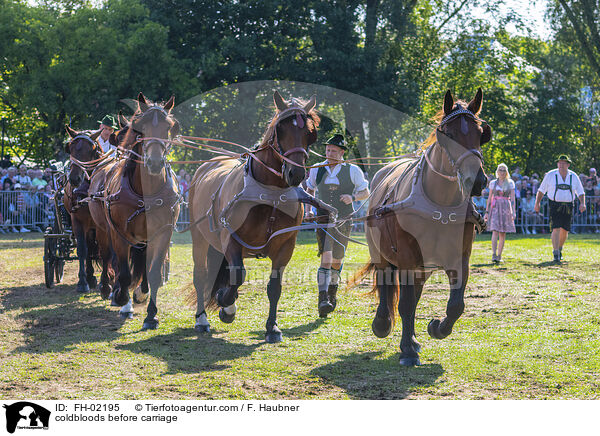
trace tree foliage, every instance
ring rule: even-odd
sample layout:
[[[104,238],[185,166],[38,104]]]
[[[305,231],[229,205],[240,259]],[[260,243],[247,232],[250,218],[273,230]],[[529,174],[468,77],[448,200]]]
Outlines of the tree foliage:
[[[600,72],[600,40],[597,27],[598,8],[593,1],[552,0],[548,13],[556,34],[550,41],[511,35],[502,29],[509,22],[522,26],[514,14],[495,24],[472,15],[469,7],[477,4],[496,14],[499,3],[482,0],[346,0],[297,2],[289,0],[108,0],[97,6],[86,0],[48,0],[32,3],[21,0],[0,0],[0,113],[7,118],[13,153],[39,161],[48,161],[62,148],[64,123],[70,123],[77,129],[94,128],[105,113],[115,113],[123,107],[122,99],[131,98],[141,91],[153,99],[165,99],[174,94],[178,103],[228,84],[273,79],[312,83],[347,91],[382,103],[424,122],[439,110],[445,90],[451,89],[456,96],[469,100],[480,85],[484,90],[484,117],[494,129],[494,140],[483,149],[488,171],[501,162],[520,167],[526,172],[542,172],[552,166],[557,152],[570,152],[580,167],[591,162],[598,165],[597,116],[593,105],[582,105],[582,89],[588,86],[595,98]],[[341,106],[332,107],[322,126],[323,137],[332,131],[345,131],[359,155],[358,144],[371,155],[398,154],[415,148],[418,135],[409,125],[388,126],[389,120],[373,121],[369,105],[354,98]],[[240,120],[209,124],[214,136],[242,142],[241,133],[262,129],[250,124],[253,114],[240,111]],[[209,104],[228,105],[219,93]],[[266,96],[247,95],[255,102]]]

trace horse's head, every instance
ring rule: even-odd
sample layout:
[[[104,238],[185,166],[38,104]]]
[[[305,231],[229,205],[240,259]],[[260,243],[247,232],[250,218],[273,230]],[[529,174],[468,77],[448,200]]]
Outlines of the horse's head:
[[[319,118],[314,109],[317,97],[313,95],[309,101],[305,101],[294,98],[288,101],[284,101],[279,92],[275,91],[274,100],[277,112],[272,121],[265,137],[279,156],[282,163],[281,173],[287,186],[297,186],[305,179],[306,173],[305,168],[309,146],[317,140],[317,130],[319,122]]]
[[[96,141],[101,132],[97,131],[93,133],[86,131],[78,132],[66,125],[66,130],[71,139],[65,147],[65,151],[70,155],[71,164],[68,179],[71,186],[76,187],[82,183],[86,174],[86,169],[82,163],[88,162],[98,158],[101,153],[100,148]]]
[[[169,135],[173,137],[177,135],[179,131],[179,123],[170,113],[174,105],[174,97],[172,97],[163,105],[148,101],[141,92],[138,97],[138,108],[130,121],[124,141],[133,143],[132,149],[142,157],[143,163],[150,175],[158,175],[165,168],[167,161],[167,156],[170,150]],[[134,141],[129,141],[130,135],[134,135]]]
[[[450,89],[445,95],[443,107],[443,117],[436,130],[437,141],[444,151],[458,179],[463,198],[470,196],[480,196],[487,183],[487,178],[483,169],[483,160],[481,152],[481,146],[491,140],[491,127],[478,117],[482,107],[482,91],[480,87],[475,96],[468,104],[460,100],[454,101]]]

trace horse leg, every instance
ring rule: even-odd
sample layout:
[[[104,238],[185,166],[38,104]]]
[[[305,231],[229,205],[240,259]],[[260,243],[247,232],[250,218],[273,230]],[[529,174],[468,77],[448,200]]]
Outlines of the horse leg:
[[[86,236],[82,225],[78,219],[73,219],[72,222],[73,228],[73,232],[75,233],[77,244],[77,255],[79,263],[79,270],[78,274],[79,280],[77,286],[77,292],[84,293],[89,292],[90,288],[87,282],[86,277],[86,273],[85,266],[87,258],[87,249]]]
[[[408,273],[408,277],[402,277],[400,281],[400,295],[398,307],[398,311],[402,320],[402,335],[400,345],[401,352],[400,357],[400,364],[404,366],[411,366],[420,365],[418,352],[415,346],[414,322],[416,307],[416,296],[414,280],[414,273]]]
[[[133,302],[136,304],[142,304],[147,300],[149,291],[148,279],[146,274],[144,274],[141,283],[139,287],[134,290],[133,295]]]
[[[147,315],[143,323],[142,331],[150,329],[154,330],[158,327],[159,321],[157,317],[157,297],[158,291],[163,282],[162,278],[162,270],[172,234],[170,233],[152,244],[152,246],[147,248],[144,253],[144,274],[150,289],[150,296],[147,311]],[[146,259],[151,260],[148,266]]]
[[[233,307],[233,315],[235,312],[235,308],[234,304],[238,296],[238,288],[242,285],[245,280],[246,275],[246,271],[244,267],[241,248],[237,246],[230,245],[225,255],[225,258],[228,264],[226,268],[229,270],[229,285],[218,290],[216,294],[216,298],[217,304],[223,309],[219,312],[219,316],[223,320],[224,315],[231,316],[232,314],[230,309]]]
[[[100,291],[102,299],[108,299],[112,290],[109,274],[109,266],[112,257],[110,247],[108,241],[108,235],[103,231],[96,229],[96,235],[100,257],[102,262],[102,272],[100,278]]]
[[[418,271],[415,275],[414,285],[415,295],[415,309],[418,304],[422,294],[423,287],[425,283],[431,274],[430,272]],[[412,337],[413,346],[416,352],[420,354],[421,348],[420,342],[417,342],[415,333]]]
[[[197,308],[195,316],[195,324],[194,329],[201,333],[210,333],[210,324],[207,319],[205,297],[206,280],[207,272],[208,250],[209,245],[195,225],[191,230],[193,243],[193,260],[194,264],[193,277],[193,282],[196,293],[196,298]]]
[[[272,269],[270,279],[267,288],[267,293],[269,301],[269,313],[266,325],[266,330],[265,339],[267,343],[277,343],[282,341],[282,332],[278,327],[276,321],[277,307],[281,294],[281,283],[284,267]]]
[[[375,317],[372,323],[372,330],[375,335],[380,338],[385,338],[390,334],[392,327],[392,322],[388,305],[388,301],[393,298],[393,294],[388,295],[388,293],[394,291],[393,282],[393,274],[395,273],[395,269],[389,265],[385,268],[377,268],[375,272],[375,279],[379,297],[379,303]]]
[[[120,289],[120,285],[119,276],[120,266],[118,258],[115,250],[110,243],[111,260],[111,264],[115,275],[114,276],[113,289],[109,297],[111,301],[111,306],[118,306],[118,304],[115,300],[118,293]]]
[[[114,288],[113,295],[114,302],[119,306],[123,306],[120,311],[120,315],[127,318],[131,317],[131,303],[129,295],[129,288],[132,278],[129,265],[130,247],[122,242],[117,242],[114,247],[118,268],[118,281],[119,289]]]
[[[93,258],[96,253],[91,248],[97,248],[95,237],[95,232],[92,230],[88,230],[87,234],[86,243],[88,248],[87,252],[86,261],[86,280],[91,290],[97,288],[97,280],[94,274]]]
[[[452,331],[454,324],[462,314],[464,310],[464,293],[469,274],[468,258],[464,259],[461,267],[455,270],[451,269],[445,270],[449,278],[451,287],[450,294],[446,309],[446,317],[440,321],[439,319],[432,319],[428,325],[428,332],[431,337],[437,339],[442,339],[448,336]]]

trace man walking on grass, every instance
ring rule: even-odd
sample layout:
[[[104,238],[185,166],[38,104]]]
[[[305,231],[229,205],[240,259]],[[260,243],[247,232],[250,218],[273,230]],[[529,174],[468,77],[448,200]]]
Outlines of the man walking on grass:
[[[340,134],[335,134],[326,143],[326,156],[327,160],[321,163],[323,166],[311,169],[307,181],[307,192],[313,196],[316,190],[319,199],[336,208],[340,218],[346,217],[354,212],[353,202],[365,200],[369,195],[368,183],[361,169],[356,165],[344,162],[343,157],[347,147],[344,137]],[[319,294],[318,305],[319,317],[325,317],[335,309],[337,301],[337,290],[348,240],[344,239],[339,241],[334,239],[329,232],[319,229],[317,235],[321,264],[317,274],[317,278]],[[339,232],[346,236],[350,235],[352,223],[348,222],[339,227]]]
[[[571,163],[570,159],[567,155],[561,154],[557,160],[557,169],[552,170],[547,173],[538,189],[534,209],[536,213],[540,213],[540,203],[546,193],[549,199],[551,237],[553,249],[554,262],[560,262],[562,259],[562,249],[567,238],[568,233],[571,229],[571,223],[573,212],[573,203],[576,196],[579,198],[579,211],[582,213],[586,210],[584,189],[578,176],[576,173],[568,169]]]

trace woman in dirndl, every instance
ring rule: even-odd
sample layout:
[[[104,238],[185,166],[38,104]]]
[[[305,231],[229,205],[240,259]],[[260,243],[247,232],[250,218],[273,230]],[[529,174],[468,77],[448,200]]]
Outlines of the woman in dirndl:
[[[515,198],[515,184],[510,177],[507,166],[502,163],[498,165],[496,172],[496,178],[490,184],[490,191],[487,203],[484,219],[488,223],[488,227],[492,232],[492,249],[493,253],[492,258],[492,263],[500,263],[505,241],[506,233],[515,233],[515,226],[514,222],[516,217]]]

